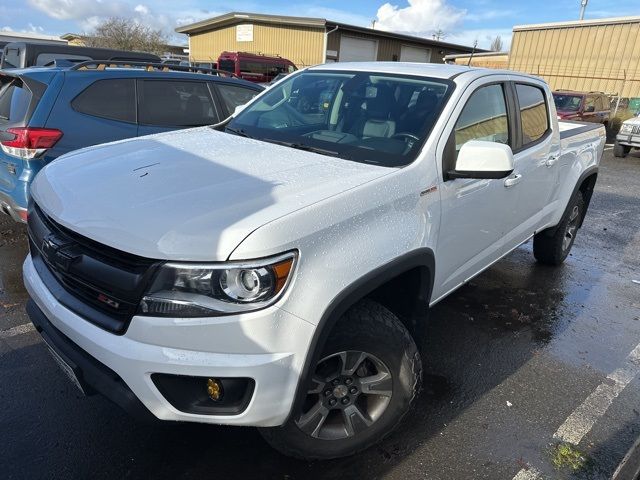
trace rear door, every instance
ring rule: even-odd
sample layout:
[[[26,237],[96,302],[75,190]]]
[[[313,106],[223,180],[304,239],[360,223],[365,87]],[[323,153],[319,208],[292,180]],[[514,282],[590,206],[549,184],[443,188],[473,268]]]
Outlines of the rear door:
[[[222,117],[207,82],[172,79],[137,79],[138,101],[138,114],[139,136],[173,130],[214,124],[219,122]]]
[[[517,201],[515,208],[507,218],[504,241],[506,251],[512,249],[532,236],[540,225],[544,224],[551,212],[549,203],[557,183],[560,152],[559,133],[552,130],[549,103],[553,101],[542,84],[532,83],[516,80],[512,85],[517,114],[516,119],[517,138],[514,147],[514,174],[518,175],[520,182],[510,188],[517,192]]]

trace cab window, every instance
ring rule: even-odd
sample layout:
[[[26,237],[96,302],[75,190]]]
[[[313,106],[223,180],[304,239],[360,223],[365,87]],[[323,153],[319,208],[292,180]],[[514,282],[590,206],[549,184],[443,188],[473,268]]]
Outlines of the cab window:
[[[478,89],[471,95],[462,111],[454,129],[456,156],[464,144],[472,140],[478,140],[509,144],[509,125],[504,90],[502,84],[493,84]]]
[[[541,88],[530,85],[520,84],[516,84],[516,90],[519,107],[521,121],[522,145],[524,147],[538,140],[546,134],[550,127],[549,122],[548,111],[544,92]]]

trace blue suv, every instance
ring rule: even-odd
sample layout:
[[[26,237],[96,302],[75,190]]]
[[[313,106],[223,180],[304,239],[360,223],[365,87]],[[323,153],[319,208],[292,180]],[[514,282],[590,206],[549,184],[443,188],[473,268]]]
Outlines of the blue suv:
[[[184,128],[215,124],[229,116],[237,106],[246,103],[264,89],[256,84],[235,78],[218,76],[216,71],[193,70],[188,68],[146,63],[89,61],[72,65],[0,71],[0,211],[10,215],[17,221],[26,222],[30,183],[42,167],[59,156],[80,148],[127,138]]]

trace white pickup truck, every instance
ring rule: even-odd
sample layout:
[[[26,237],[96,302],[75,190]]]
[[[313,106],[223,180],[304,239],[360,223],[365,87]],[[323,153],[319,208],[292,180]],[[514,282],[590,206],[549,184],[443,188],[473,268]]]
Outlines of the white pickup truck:
[[[134,414],[157,419],[259,427],[264,437],[281,452],[303,458],[330,458],[352,454],[379,441],[399,423],[420,390],[422,366],[418,347],[427,309],[533,236],[534,257],[540,262],[558,266],[568,255],[588,208],[605,142],[605,129],[599,125],[557,123],[552,95],[543,80],[513,72],[440,65],[392,63],[346,63],[317,66],[292,74],[262,94],[223,124],[132,139],[73,152],[48,165],[33,182],[28,218],[30,253],[24,264],[24,279],[30,295],[27,311],[63,369],[86,394],[100,392]]]

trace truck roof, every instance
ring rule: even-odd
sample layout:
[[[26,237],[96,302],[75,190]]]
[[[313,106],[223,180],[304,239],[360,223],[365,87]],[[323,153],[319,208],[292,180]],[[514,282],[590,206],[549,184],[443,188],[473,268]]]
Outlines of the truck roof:
[[[309,68],[310,71],[323,70],[328,70],[361,71],[382,73],[401,74],[446,79],[451,79],[461,74],[472,72],[478,77],[489,74],[517,75],[529,78],[533,76],[509,70],[491,69],[459,65],[445,64],[421,63],[399,62],[379,62],[358,62],[328,63],[315,66]]]

